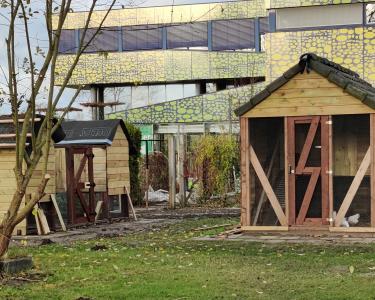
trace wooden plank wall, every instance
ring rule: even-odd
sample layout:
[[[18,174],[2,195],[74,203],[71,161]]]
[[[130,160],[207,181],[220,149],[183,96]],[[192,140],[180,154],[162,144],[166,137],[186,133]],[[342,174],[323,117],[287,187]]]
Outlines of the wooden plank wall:
[[[333,148],[333,176],[355,176],[362,161],[370,144],[369,115],[360,115],[358,116],[341,116],[333,117],[333,142],[332,140]],[[370,175],[370,170],[368,170],[365,175]]]
[[[125,135],[119,125],[116,132],[115,137],[111,146],[107,148],[107,175],[108,195],[114,195],[125,194],[125,186],[130,190],[130,182],[129,159],[129,145]]]
[[[354,114],[367,113],[372,113],[375,111],[354,97],[343,91],[343,89],[332,83],[314,71],[297,75],[282,87],[274,92],[270,96],[244,115],[243,117],[263,117],[286,116],[324,115]]]
[[[95,188],[95,192],[105,192],[107,187],[106,178],[106,149],[100,148],[93,148],[94,160],[93,158],[94,168],[94,181],[96,184]],[[56,159],[55,163],[56,169],[56,192],[66,192],[66,176],[65,153],[65,148],[58,148],[55,152]],[[75,173],[78,169],[83,155],[76,154],[74,159]],[[81,182],[88,181],[88,174],[87,163],[81,175]]]
[[[56,182],[55,178],[56,174],[55,169],[55,151],[53,145],[51,145],[51,146],[48,158],[47,168],[47,172],[51,177],[47,184],[45,191],[47,195],[42,198],[42,200],[47,200],[50,194],[55,194],[56,192]],[[44,167],[44,159],[41,159],[34,172],[29,185],[26,191],[26,194],[31,194],[35,192],[36,192],[38,186],[41,180],[43,165]]]
[[[16,189],[16,181],[13,169],[15,166],[15,151],[12,149],[0,149],[0,221],[1,221],[8,208],[11,201],[14,193]],[[26,234],[26,220],[24,220],[15,228],[15,234],[18,230],[22,230],[22,234]]]

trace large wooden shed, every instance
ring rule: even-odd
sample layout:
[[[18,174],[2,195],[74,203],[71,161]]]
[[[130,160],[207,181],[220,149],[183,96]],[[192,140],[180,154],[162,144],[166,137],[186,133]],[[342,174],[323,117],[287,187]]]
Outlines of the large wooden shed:
[[[0,222],[2,217],[8,209],[11,201],[16,190],[16,180],[14,170],[16,163],[16,140],[15,127],[13,121],[12,116],[8,115],[0,116]],[[54,142],[59,142],[64,136],[64,135],[60,127],[53,135],[48,158],[47,171],[50,177],[45,189],[45,195],[39,202],[49,202],[51,195],[55,194],[56,190],[55,181],[55,161]],[[27,201],[36,190],[41,181],[42,171],[44,161],[42,158],[34,171],[31,179],[26,191],[25,200]],[[35,218],[30,216],[18,225],[15,230],[15,234],[21,235],[25,234],[35,227]],[[34,133],[37,134],[45,116],[37,115],[34,120],[35,124],[34,129]],[[31,125],[29,131],[27,134],[26,147],[26,151],[30,153],[31,149]],[[21,114],[19,117],[19,126],[22,126],[24,119]]]
[[[304,54],[298,63],[236,111],[240,118],[241,160],[241,223],[244,230],[289,230],[313,228],[336,232],[375,232],[375,89],[356,73],[326,59],[313,54]]]
[[[66,205],[66,209],[62,208],[66,213],[68,224],[75,224],[95,221],[98,217],[96,215],[98,211],[98,202],[102,201],[103,209],[101,214],[103,218],[112,217],[125,217],[129,216],[128,205],[128,195],[130,187],[129,154],[135,151],[127,129],[123,121],[119,120],[75,121],[67,121],[62,123],[62,127],[66,135],[65,139],[55,145],[56,149],[56,189],[60,199],[64,203],[60,207]]]

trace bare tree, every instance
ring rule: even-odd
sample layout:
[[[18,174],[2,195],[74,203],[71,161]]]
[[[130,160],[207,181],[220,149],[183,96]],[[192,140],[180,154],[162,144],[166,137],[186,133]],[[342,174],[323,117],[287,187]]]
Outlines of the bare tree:
[[[76,67],[80,57],[90,43],[100,31],[104,22],[117,0],[110,0],[106,12],[92,36],[86,35],[93,12],[98,4],[97,0],[90,1],[90,7],[87,12],[84,29],[82,27],[79,45],[72,63],[68,68],[60,87],[55,89],[55,72],[61,33],[68,13],[72,12],[72,0],[55,1],[51,0],[40,1],[42,7],[37,11],[31,9],[31,0],[0,0],[0,15],[5,20],[7,29],[6,38],[6,50],[7,64],[2,73],[7,86],[2,90],[1,98],[11,105],[11,113],[16,135],[16,163],[14,169],[17,189],[14,193],[8,209],[0,225],[0,258],[3,258],[7,251],[12,233],[17,225],[28,215],[36,204],[44,195],[44,191],[50,177],[47,171],[48,156],[50,151],[52,135],[61,124],[65,116],[83,88],[79,85],[65,110],[56,121],[54,118],[57,105],[61,102],[62,96]],[[30,31],[31,20],[35,14],[43,15],[44,27],[48,38],[46,50],[42,50],[38,45],[35,49]],[[37,191],[25,205],[21,207],[21,204],[34,171],[39,162],[43,163],[42,173]],[[35,117],[37,111],[36,102],[42,91],[42,86],[47,86],[46,107],[46,114],[36,134],[34,128]],[[27,48],[27,55],[23,58],[18,55],[16,49],[20,40]],[[31,152],[25,152],[27,137],[31,132]],[[19,71],[19,61],[23,61],[25,71],[22,75]],[[27,93],[21,92],[25,85],[24,73],[27,73]],[[52,18],[57,18],[57,24],[53,27]],[[38,58],[40,66],[35,63],[37,55],[43,53]],[[20,123],[20,115],[22,111],[24,121]]]

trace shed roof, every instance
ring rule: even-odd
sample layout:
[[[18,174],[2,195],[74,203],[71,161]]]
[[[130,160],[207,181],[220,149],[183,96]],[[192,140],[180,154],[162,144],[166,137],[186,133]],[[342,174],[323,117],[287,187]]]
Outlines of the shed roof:
[[[12,115],[0,115],[0,148],[14,148],[16,144],[16,135],[15,137],[16,128],[13,123],[13,119]],[[38,134],[41,125],[45,117],[46,116],[37,114],[34,119],[34,134]],[[62,140],[65,136],[65,135],[60,126],[52,135],[52,139],[54,142],[58,142]],[[27,134],[26,145],[31,146],[31,122]],[[19,128],[21,128],[24,121],[24,115],[20,114],[18,117],[19,121]],[[54,124],[58,121],[54,119],[53,122]]]
[[[66,121],[62,123],[62,127],[66,135],[64,139],[57,144],[57,146],[82,145],[103,145],[110,146],[112,143],[119,125],[121,127],[129,143],[129,149],[132,154],[134,151],[134,147],[131,138],[127,129],[122,119],[114,119],[112,120],[105,120],[83,121]]]
[[[356,98],[364,104],[375,110],[375,89],[371,84],[360,78],[359,74],[327,59],[312,53],[307,53],[302,55],[299,62],[288,70],[281,76],[272,82],[263,90],[250,99],[250,100],[235,110],[236,115],[241,116],[253,108],[258,104],[267,98],[275,91],[281,87],[289,81],[295,76],[300,73],[307,72],[313,70],[333,83],[340,87],[346,92]]]

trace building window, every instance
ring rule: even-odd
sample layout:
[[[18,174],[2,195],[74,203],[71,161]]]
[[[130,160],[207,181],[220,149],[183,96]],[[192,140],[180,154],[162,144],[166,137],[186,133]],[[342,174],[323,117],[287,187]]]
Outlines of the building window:
[[[212,50],[226,50],[249,49],[255,49],[255,36],[254,27],[255,23],[253,19],[243,19],[239,20],[228,20],[212,21]]]
[[[375,4],[366,4],[366,24],[375,24]]]
[[[321,6],[301,7],[277,9],[276,12],[276,29],[280,30],[306,28],[331,27],[349,25],[359,25],[363,24],[363,5],[359,3],[357,4],[331,5],[332,6]]]
[[[162,49],[162,27],[155,25],[141,25],[139,26],[131,26],[123,27],[122,33],[123,39],[123,50],[129,51],[134,50],[141,50]]]
[[[118,27],[109,27],[107,28],[102,28],[90,43],[84,52],[93,52],[114,51],[118,51]],[[88,28],[84,40],[84,45],[86,45],[97,31],[97,28]],[[81,32],[82,35],[82,29]]]
[[[172,48],[202,48],[207,49],[208,45],[207,26],[207,22],[198,22],[196,23],[185,24],[177,25],[173,25],[167,28],[167,47],[171,49]]]
[[[121,201],[121,195],[115,195],[113,196],[108,196],[109,200],[109,204],[110,208],[109,209],[111,213],[120,213],[122,212]]]
[[[260,47],[260,51],[265,51],[265,34],[269,32],[269,20],[266,16],[265,18],[259,18],[259,29]]]
[[[75,30],[62,30],[61,33],[59,44],[59,50],[58,48],[59,53],[66,54],[68,54],[75,53],[77,49],[76,48]]]

